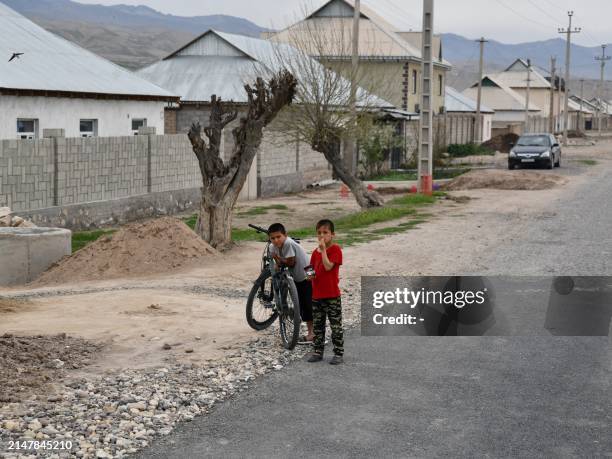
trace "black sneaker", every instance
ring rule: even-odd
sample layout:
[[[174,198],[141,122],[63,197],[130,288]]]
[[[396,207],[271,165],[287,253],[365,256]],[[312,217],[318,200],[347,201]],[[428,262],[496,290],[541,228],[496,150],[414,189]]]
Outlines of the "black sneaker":
[[[343,363],[343,356],[339,355],[334,355],[330,361],[329,363],[332,365],[338,365]]]
[[[323,355],[315,352],[311,353],[310,353],[308,358],[307,361],[308,362],[312,363],[313,362],[318,362],[322,360],[323,359]]]

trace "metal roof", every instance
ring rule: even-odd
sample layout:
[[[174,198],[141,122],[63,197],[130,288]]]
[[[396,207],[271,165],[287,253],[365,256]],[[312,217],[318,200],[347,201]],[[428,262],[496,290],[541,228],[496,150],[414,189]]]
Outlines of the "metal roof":
[[[477,101],[476,101],[465,95],[460,93],[450,86],[446,86],[445,91],[445,107],[447,112],[463,112],[476,113],[477,109]],[[481,104],[481,113],[494,113],[494,111],[483,104]]]
[[[265,34],[269,39],[277,42],[290,43],[303,49],[312,56],[328,58],[350,58],[352,47],[353,17],[349,12],[354,12],[354,0],[329,0],[302,20],[274,34]],[[366,6],[362,5],[360,10],[361,14],[359,40],[359,54],[362,59],[405,59],[421,61],[421,50],[400,35],[393,26]],[[444,59],[433,62],[438,66],[451,67],[450,63]]]
[[[506,71],[492,75],[498,81],[511,88],[527,88],[527,71],[524,72],[518,71]],[[549,81],[538,72],[532,69],[530,87],[532,89],[550,89],[551,85]]]
[[[518,93],[497,80],[496,75],[486,75],[483,79],[487,79],[492,82],[494,86],[484,85],[482,89],[482,101],[489,107],[496,112],[503,111],[525,111],[526,100]],[[475,98],[477,94],[477,87],[472,86],[463,91],[463,95],[471,98]],[[529,111],[541,112],[541,108],[536,105],[532,102],[529,103]]]
[[[578,100],[573,99],[573,95],[572,97],[571,95],[568,101],[568,107],[570,112],[579,112],[587,114],[595,114],[597,110],[593,110],[589,109],[589,104],[583,103],[581,108],[580,100],[578,97]]]
[[[24,91],[51,93],[77,93],[81,96],[96,95],[109,95],[162,100],[177,100],[176,95],[145,80],[131,72],[46,30],[1,3],[0,4],[0,89],[19,92]],[[24,54],[8,62],[13,53]]]
[[[243,85],[253,82],[258,77],[268,78],[287,66],[299,81],[301,71],[315,73],[323,82],[324,72],[330,71],[304,53],[288,45],[275,43],[265,40],[210,30],[199,37],[163,59],[145,68],[138,70],[137,74],[160,86],[180,95],[183,102],[209,102],[212,95],[239,103],[249,102]],[[393,107],[390,103],[359,88],[357,99],[362,106]],[[350,84],[348,80],[341,78],[341,84],[349,90]],[[309,74],[303,78],[312,78]]]

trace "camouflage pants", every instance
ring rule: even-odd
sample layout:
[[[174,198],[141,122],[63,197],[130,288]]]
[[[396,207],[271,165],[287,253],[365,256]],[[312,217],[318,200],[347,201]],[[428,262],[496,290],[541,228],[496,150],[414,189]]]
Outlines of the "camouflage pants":
[[[324,348],[326,328],[326,319],[329,319],[334,350],[334,354],[342,356],[344,352],[344,343],[342,323],[342,314],[341,297],[336,298],[322,299],[313,299],[313,318],[314,340],[313,342],[314,352],[323,354]]]

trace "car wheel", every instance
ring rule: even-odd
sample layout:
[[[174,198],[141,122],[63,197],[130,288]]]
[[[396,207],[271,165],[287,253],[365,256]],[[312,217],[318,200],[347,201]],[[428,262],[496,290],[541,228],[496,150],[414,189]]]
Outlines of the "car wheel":
[[[516,166],[514,164],[508,163],[508,169],[510,170],[514,170]]]
[[[561,156],[559,153],[557,160],[556,164],[555,162],[555,167],[560,167],[561,165]]]
[[[554,157],[551,155],[549,163],[547,166],[547,169],[553,169],[554,167]]]

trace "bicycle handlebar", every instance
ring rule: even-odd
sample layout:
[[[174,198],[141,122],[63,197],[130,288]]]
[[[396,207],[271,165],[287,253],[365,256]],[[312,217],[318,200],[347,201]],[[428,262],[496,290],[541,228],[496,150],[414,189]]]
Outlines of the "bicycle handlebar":
[[[268,231],[265,229],[258,226],[252,224],[248,224],[248,226],[254,229],[258,232],[268,234]]]
[[[270,234],[269,233],[266,229],[265,229],[256,225],[250,224],[248,224],[248,226],[260,233]],[[293,240],[297,242],[299,244],[301,240],[300,238],[295,238],[294,236]]]

